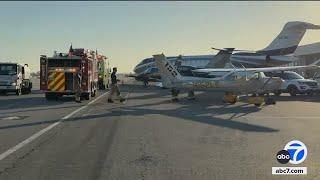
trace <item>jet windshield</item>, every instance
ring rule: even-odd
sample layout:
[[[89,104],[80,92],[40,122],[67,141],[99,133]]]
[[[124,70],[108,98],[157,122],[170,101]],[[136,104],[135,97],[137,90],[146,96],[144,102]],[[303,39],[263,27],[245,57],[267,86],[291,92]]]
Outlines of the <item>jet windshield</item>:
[[[13,64],[0,64],[0,75],[13,75],[17,73],[17,65]]]
[[[153,68],[155,67],[146,69],[144,73],[152,73],[150,74],[154,73],[157,73],[158,72],[158,68]]]

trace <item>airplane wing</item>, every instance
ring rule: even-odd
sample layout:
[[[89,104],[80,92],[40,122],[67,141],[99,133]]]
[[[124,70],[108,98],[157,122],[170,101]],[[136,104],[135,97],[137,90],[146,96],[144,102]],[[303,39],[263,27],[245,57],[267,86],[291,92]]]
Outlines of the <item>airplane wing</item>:
[[[319,66],[315,65],[310,65],[306,66],[296,66],[280,67],[275,67],[259,68],[254,68],[242,69],[243,71],[258,72],[274,72],[285,71],[300,70],[304,70],[319,69]]]
[[[235,68],[237,69],[226,68],[214,69],[216,68],[210,69],[200,69],[194,70],[191,72],[198,73],[207,73],[207,74],[215,72],[230,72],[232,71],[241,72],[245,71],[250,72],[273,72],[298,70],[318,69],[320,68],[320,67],[316,65],[309,65],[307,66],[297,66],[279,67],[275,67],[257,68]]]

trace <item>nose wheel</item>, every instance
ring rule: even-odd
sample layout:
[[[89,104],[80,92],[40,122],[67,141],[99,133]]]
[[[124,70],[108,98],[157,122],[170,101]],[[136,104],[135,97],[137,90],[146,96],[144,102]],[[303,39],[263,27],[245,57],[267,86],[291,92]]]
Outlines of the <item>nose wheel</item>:
[[[195,95],[193,90],[192,90],[188,92],[188,96],[187,99],[190,100],[195,100]]]
[[[260,107],[264,102],[267,105],[272,105],[276,104],[276,103],[275,99],[269,96],[269,94],[268,94],[265,96],[258,96],[255,94],[251,95],[253,96],[248,97],[248,102],[249,104],[253,104],[258,107]]]
[[[235,93],[226,92],[224,96],[223,97],[223,101],[224,103],[235,104],[237,101],[237,97],[238,99],[237,95],[233,94]]]

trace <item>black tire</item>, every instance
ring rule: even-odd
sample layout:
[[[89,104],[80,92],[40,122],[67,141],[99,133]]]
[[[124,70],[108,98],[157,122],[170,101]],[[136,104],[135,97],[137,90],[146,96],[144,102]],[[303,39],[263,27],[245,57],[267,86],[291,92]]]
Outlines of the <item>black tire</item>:
[[[263,104],[259,103],[255,103],[254,105],[258,107],[259,107]]]
[[[173,97],[174,95],[174,97],[178,96],[180,91],[176,89],[172,89],[171,92]]]
[[[45,96],[46,100],[53,100],[57,99],[57,96],[55,94],[49,93],[45,93]]]
[[[177,98],[172,98],[172,102],[179,102],[179,99]]]
[[[281,91],[275,91],[274,94],[276,96],[280,96],[281,95]]]
[[[22,89],[21,92],[22,95],[27,94],[27,89]]]
[[[306,93],[308,94],[307,95],[311,96],[315,93],[311,91]]]
[[[266,97],[265,100],[265,104],[267,105],[276,104],[276,102],[273,98],[269,97]]]
[[[29,88],[25,88],[21,90],[22,95],[23,94],[27,94],[31,93],[31,89],[28,87]]]
[[[298,90],[296,86],[289,86],[288,89],[289,94],[292,96],[296,96],[298,94]]]
[[[90,93],[85,93],[84,92],[83,97],[85,100],[90,100],[90,96],[91,98]]]

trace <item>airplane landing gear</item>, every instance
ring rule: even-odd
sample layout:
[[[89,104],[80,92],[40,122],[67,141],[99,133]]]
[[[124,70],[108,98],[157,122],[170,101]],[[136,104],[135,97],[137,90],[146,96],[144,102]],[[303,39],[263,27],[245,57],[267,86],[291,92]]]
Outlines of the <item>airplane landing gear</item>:
[[[223,102],[225,103],[234,104],[237,102],[237,95],[233,94],[235,93],[226,92],[223,98]]]
[[[195,100],[195,95],[193,90],[191,90],[188,92],[188,95],[187,99],[190,100]]]
[[[178,96],[180,91],[174,88],[171,90],[172,97],[172,101],[174,102],[179,101]]]
[[[276,103],[275,99],[270,97],[268,93],[264,100],[266,105],[275,105]]]
[[[258,107],[259,107],[263,104],[264,100],[264,97],[262,96],[258,96],[255,94],[251,95],[253,96],[248,97],[248,102],[249,104],[253,104]]]

